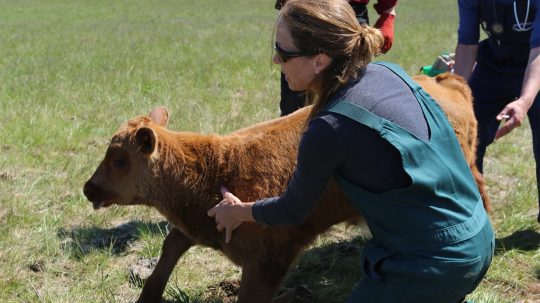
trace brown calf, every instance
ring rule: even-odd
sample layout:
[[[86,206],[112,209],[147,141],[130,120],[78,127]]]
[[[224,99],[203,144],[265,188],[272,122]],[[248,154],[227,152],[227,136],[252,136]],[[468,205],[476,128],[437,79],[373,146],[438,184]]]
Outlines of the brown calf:
[[[207,135],[185,132],[172,132],[166,128],[169,116],[165,108],[157,108],[148,116],[136,117],[123,126],[114,134],[103,161],[84,187],[84,193],[96,209],[114,204],[125,205],[142,204],[155,207],[174,227],[164,240],[162,253],[156,268],[145,284],[138,302],[159,302],[171,273],[180,257],[193,245],[203,245],[219,250],[233,262],[242,267],[241,285],[238,297],[239,303],[254,302],[266,303],[271,302],[284,276],[297,256],[316,236],[335,224],[345,221],[359,220],[360,216],[352,207],[348,199],[333,182],[328,185],[313,212],[305,223],[299,226],[266,228],[255,223],[245,223],[235,230],[233,240],[225,245],[225,235],[216,230],[215,222],[206,215],[207,211],[221,200],[220,185],[224,185],[243,201],[253,201],[261,198],[279,195],[284,191],[295,166],[297,148],[309,108],[302,109],[288,116],[251,126],[225,136]],[[437,99],[451,101],[442,103],[454,125],[467,159],[474,169],[475,130],[477,125],[469,109],[471,102],[470,92],[464,83],[450,76],[435,79],[419,78],[419,82]],[[272,302],[282,302],[283,298],[277,298]],[[484,193],[483,182],[478,182]]]

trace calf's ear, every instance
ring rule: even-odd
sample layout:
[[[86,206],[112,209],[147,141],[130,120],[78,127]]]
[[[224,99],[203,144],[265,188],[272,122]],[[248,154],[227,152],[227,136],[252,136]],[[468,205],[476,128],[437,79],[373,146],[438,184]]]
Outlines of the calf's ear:
[[[140,151],[145,154],[148,155],[152,154],[154,152],[156,145],[156,137],[154,132],[151,128],[145,127],[140,127],[142,128],[138,129],[135,136],[136,142],[138,146]]]
[[[169,111],[164,107],[158,107],[153,110],[149,115],[150,118],[153,122],[165,127],[167,126],[169,119]]]

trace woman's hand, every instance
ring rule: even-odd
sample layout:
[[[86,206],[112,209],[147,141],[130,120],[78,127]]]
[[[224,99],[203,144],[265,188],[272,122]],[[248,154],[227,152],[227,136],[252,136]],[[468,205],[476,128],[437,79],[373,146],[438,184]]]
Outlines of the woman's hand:
[[[525,118],[529,107],[527,103],[520,98],[508,104],[497,116],[497,120],[505,122],[498,130],[495,135],[495,139],[499,139],[510,132],[515,128],[520,126]]]
[[[207,215],[215,218],[216,227],[219,231],[226,230],[226,238],[225,242],[229,243],[232,237],[232,231],[238,227],[242,222],[247,221],[254,222],[252,214],[252,207],[253,203],[242,203],[238,198],[228,191],[228,189],[221,185],[220,190],[223,197],[222,201],[207,212]]]
[[[535,47],[530,50],[529,55],[529,59],[524,78],[522,90],[520,98],[510,103],[501,111],[497,117],[498,121],[504,119],[506,120],[503,126],[499,128],[495,136],[495,140],[505,135],[515,128],[521,125],[528,111],[534,102],[540,90],[540,47]]]

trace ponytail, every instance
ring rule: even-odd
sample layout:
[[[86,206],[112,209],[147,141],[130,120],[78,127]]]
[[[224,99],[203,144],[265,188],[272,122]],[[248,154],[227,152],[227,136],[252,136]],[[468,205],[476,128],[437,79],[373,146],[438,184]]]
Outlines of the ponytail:
[[[329,101],[333,94],[345,84],[358,77],[375,55],[379,54],[384,41],[383,37],[380,31],[366,25],[360,25],[352,8],[349,3],[343,0],[290,0],[285,3],[280,13],[280,17],[287,25],[296,47],[301,51],[311,51],[316,50],[329,56],[332,60],[331,64],[318,74],[313,83],[313,91],[308,94],[308,102],[314,105],[310,114],[310,118],[316,115]]]
[[[366,25],[359,25],[358,37],[355,44],[355,48],[352,52],[352,57],[351,61],[356,63],[356,65],[361,66],[365,66],[371,62],[374,56],[379,55],[384,42],[384,39],[380,31],[380,30],[374,28]]]
[[[340,89],[345,84],[359,76],[368,64],[372,61],[374,56],[379,55],[384,42],[384,38],[379,30],[366,25],[359,25],[344,56],[333,58],[332,64],[316,79],[318,90],[318,94],[312,93],[308,95],[308,102],[314,105],[310,113],[308,121],[312,118],[329,102],[332,95]]]

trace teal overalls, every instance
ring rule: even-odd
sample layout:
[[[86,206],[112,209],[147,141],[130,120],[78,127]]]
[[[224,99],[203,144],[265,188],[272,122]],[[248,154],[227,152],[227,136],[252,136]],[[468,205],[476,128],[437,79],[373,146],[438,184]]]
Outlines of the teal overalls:
[[[364,215],[373,237],[365,247],[362,259],[364,276],[348,299],[347,303],[374,302],[460,303],[466,295],[474,290],[485,274],[491,262],[494,246],[494,235],[475,182],[453,130],[439,105],[398,66],[386,63],[378,63],[390,69],[405,81],[414,93],[422,109],[430,130],[430,138],[427,142],[416,137],[397,125],[345,100],[339,100],[329,105],[326,111],[342,114],[375,130],[401,153],[404,169],[413,181],[409,187],[376,194],[365,190],[336,175],[335,178],[340,186],[351,199],[355,207]]]

